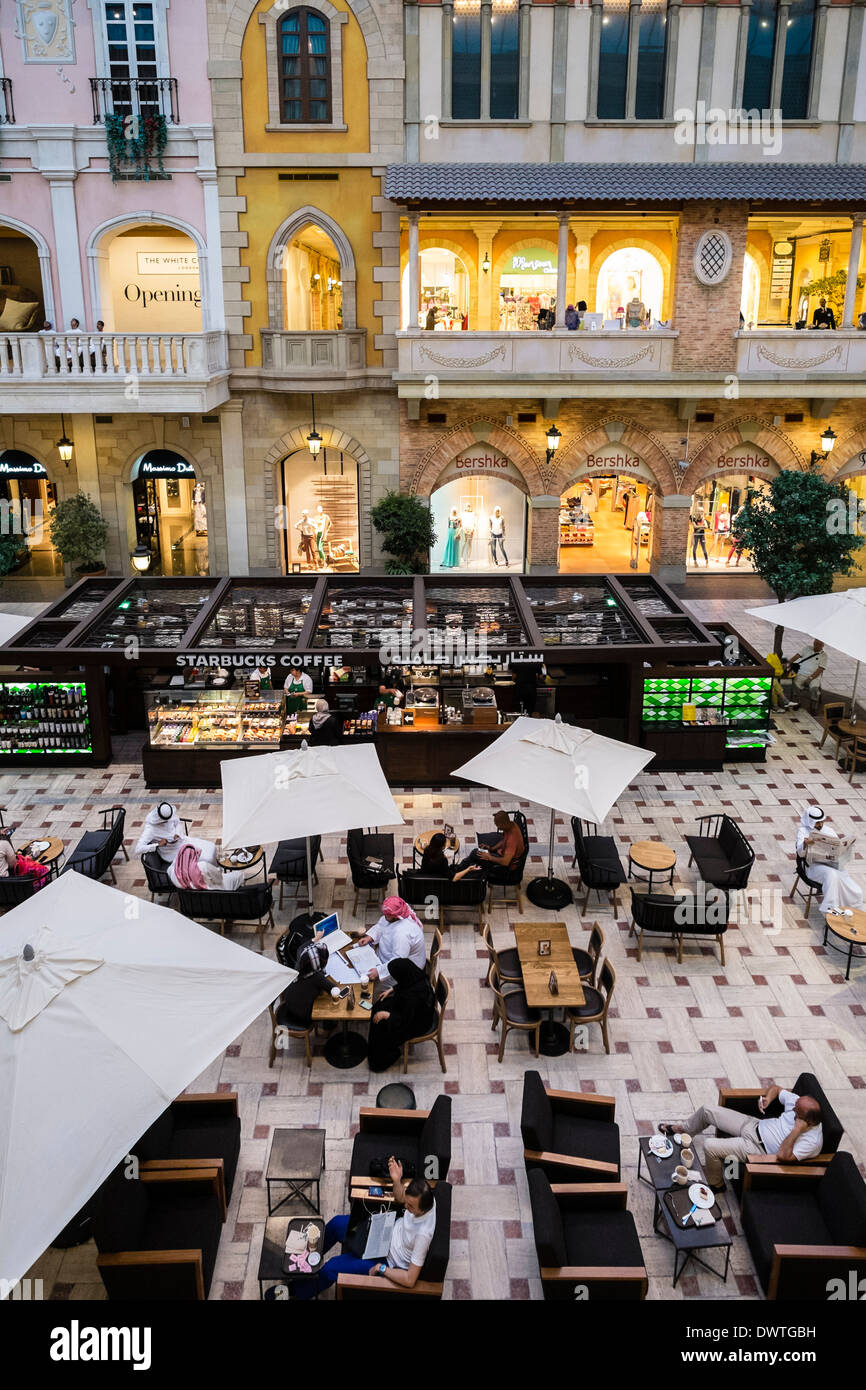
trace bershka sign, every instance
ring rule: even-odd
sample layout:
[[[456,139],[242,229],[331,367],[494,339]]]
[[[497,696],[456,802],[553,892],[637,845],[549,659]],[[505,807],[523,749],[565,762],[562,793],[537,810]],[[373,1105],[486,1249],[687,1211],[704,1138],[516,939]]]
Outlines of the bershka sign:
[[[639,455],[617,445],[609,445],[596,452],[586,456],[586,472],[591,476],[602,476],[606,474],[625,474],[642,478],[654,483],[653,474]]]
[[[521,473],[512,461],[498,450],[486,444],[482,444],[461,452],[446,466],[436,483],[437,488],[448,482],[467,477],[496,477],[514,484],[524,492],[529,491]]]
[[[457,456],[454,461],[454,465],[457,470],[486,471],[494,471],[498,470],[507,472],[509,468],[509,461],[504,455],[491,451],[481,450],[483,451],[472,451]]]
[[[259,653],[210,652],[204,653],[188,652],[176,655],[176,665],[181,668],[238,668],[251,669],[262,666],[272,668],[340,667],[343,663],[343,655],[329,654],[285,654],[279,656],[273,653]]]
[[[739,450],[732,453],[719,455],[715,463],[715,471],[748,472],[755,470],[765,471],[777,467],[769,455],[761,449],[753,448],[746,450]]]

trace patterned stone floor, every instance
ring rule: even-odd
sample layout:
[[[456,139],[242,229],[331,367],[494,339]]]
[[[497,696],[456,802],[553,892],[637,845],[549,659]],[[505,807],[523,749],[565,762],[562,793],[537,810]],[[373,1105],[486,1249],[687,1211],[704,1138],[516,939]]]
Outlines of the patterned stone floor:
[[[626,914],[593,903],[585,919],[574,906],[564,912],[573,944],[585,944],[592,921],[600,921],[618,980],[611,1020],[612,1053],[606,1057],[595,1029],[587,1052],[535,1062],[525,1039],[511,1034],[501,1066],[497,1061],[484,953],[475,927],[454,924],[446,934],[441,966],[453,986],[445,1033],[448,1073],[442,1077],[432,1045],[415,1052],[407,1079],[424,1107],[443,1089],[453,1097],[453,1241],[446,1296],[452,1299],[538,1299],[541,1293],[531,1229],[519,1123],[523,1073],[535,1065],[553,1087],[612,1094],[621,1133],[623,1167],[655,1299],[757,1298],[759,1293],[734,1198],[721,1198],[726,1222],[735,1240],[727,1285],[700,1269],[671,1287],[672,1249],[651,1231],[651,1194],[636,1182],[637,1139],[661,1119],[685,1115],[699,1103],[714,1102],[719,1085],[791,1084],[802,1069],[816,1072],[847,1130],[845,1144],[861,1162],[866,1154],[866,965],[856,965],[845,983],[841,956],[823,950],[817,910],[809,922],[785,895],[777,922],[743,922],[727,935],[727,967],[722,968],[715,952],[689,943],[681,966],[667,946],[652,945],[638,964]],[[642,774],[620,799],[605,829],[616,836],[623,858],[631,841],[656,836],[677,847],[679,884],[695,884],[682,838],[701,812],[724,809],[739,820],[758,852],[752,887],[786,895],[791,887],[793,838],[801,807],[815,799],[823,805],[840,831],[862,832],[866,810],[863,784],[851,786],[836,769],[828,748],[817,750],[817,724],[805,711],[782,716],[766,765],[730,764],[723,774]],[[212,1299],[253,1299],[267,1201],[263,1179],[273,1126],[324,1126],[328,1137],[321,1207],[328,1216],[344,1209],[347,1168],[360,1105],[371,1104],[383,1080],[362,1067],[348,1073],[331,1069],[319,1050],[308,1072],[299,1043],[268,1069],[268,1021],[264,1014],[191,1085],[190,1090],[236,1089],[244,1128],[241,1158],[211,1294]],[[44,830],[72,841],[102,805],[125,804],[130,850],[152,799],[145,794],[135,740],[127,742],[121,760],[105,771],[32,773],[0,779],[0,800],[29,835]],[[416,831],[451,821],[464,839],[488,824],[501,799],[483,788],[395,794],[407,822],[397,836],[398,856],[408,864]],[[91,1245],[64,1253],[48,1250],[32,1271],[58,1299],[102,1297]],[[341,838],[325,836],[317,904],[336,907],[350,921],[351,885]],[[218,836],[220,795],[191,791],[177,798],[199,833]],[[572,879],[570,827],[558,821],[556,873]],[[515,911],[496,906],[491,919],[497,944],[508,945]],[[116,865],[120,887],[145,892],[141,867],[134,861]],[[524,803],[532,837],[546,834],[547,814]],[[535,843],[527,875],[540,871],[544,845]],[[289,903],[276,918],[280,932],[294,913]],[[863,845],[854,874],[866,883]],[[238,937],[253,950],[254,937]]]

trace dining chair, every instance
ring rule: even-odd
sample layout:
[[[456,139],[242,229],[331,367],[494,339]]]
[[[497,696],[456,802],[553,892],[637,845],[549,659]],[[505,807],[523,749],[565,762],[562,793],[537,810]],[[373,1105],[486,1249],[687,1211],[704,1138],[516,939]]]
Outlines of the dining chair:
[[[435,989],[437,976],[439,971],[438,959],[442,947],[443,939],[442,933],[437,925],[434,929],[433,939],[431,944],[426,968],[426,972],[432,987]]]
[[[835,751],[834,756],[839,759],[841,743],[849,741],[851,735],[844,735],[838,727],[838,721],[845,717],[846,706],[843,701],[826,702],[822,708],[821,720],[823,727],[823,734],[817,746],[821,748],[829,736],[833,738],[835,745]]]
[[[600,1025],[606,1054],[610,1054],[610,1045],[608,1031],[608,1014],[616,982],[615,970],[610,960],[605,957],[600,969],[597,988],[589,985],[584,987],[585,1001],[584,1005],[568,1007],[565,1011],[569,1021],[569,1050],[574,1051],[575,1026],[596,1023]]]
[[[572,948],[572,952],[582,983],[594,984],[596,970],[604,947],[604,933],[596,921],[592,926],[588,949]]]
[[[305,1054],[308,1068],[312,1067],[311,1039],[315,1024],[311,1023],[308,1029],[295,1028],[285,1024],[278,1024],[274,1004],[269,1004],[269,1010],[271,1025],[271,1037],[269,1059],[269,1068],[273,1067],[277,1051],[277,1029],[281,1029],[281,1036],[304,1040]]]
[[[857,734],[851,743],[845,744],[842,750],[843,754],[843,765],[846,769],[850,762],[849,782],[853,781],[853,775],[855,770],[861,771],[866,770],[866,734],[862,735]]]
[[[489,922],[484,925],[481,935],[482,940],[487,950],[490,963],[496,966],[502,983],[515,983],[522,986],[523,977],[519,959],[519,954],[516,948],[507,948],[501,951],[496,951],[493,941],[491,928]]]
[[[529,1007],[523,989],[504,989],[497,967],[495,963],[490,966],[488,977],[488,983],[495,996],[493,1012],[492,1030],[501,1024],[501,1034],[498,1061],[502,1062],[508,1032],[512,1030],[532,1034],[534,1038],[534,1055],[539,1056],[539,1033],[542,1017],[540,1011]]]
[[[423,1034],[405,1041],[403,1047],[403,1073],[408,1071],[408,1055],[410,1047],[426,1041],[435,1041],[438,1053],[442,1073],[447,1071],[444,1056],[442,1035],[445,1011],[450,993],[450,985],[445,976],[440,974],[434,985],[435,1005],[435,1026],[430,1030]]]

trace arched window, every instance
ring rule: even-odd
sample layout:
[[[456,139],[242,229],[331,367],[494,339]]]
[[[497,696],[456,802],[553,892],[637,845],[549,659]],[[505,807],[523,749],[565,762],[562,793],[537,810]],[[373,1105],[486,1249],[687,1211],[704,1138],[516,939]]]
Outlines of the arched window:
[[[299,8],[290,11],[281,18],[278,28],[280,75],[280,98],[283,123],[329,123],[331,119],[331,91],[329,22],[316,10]]]

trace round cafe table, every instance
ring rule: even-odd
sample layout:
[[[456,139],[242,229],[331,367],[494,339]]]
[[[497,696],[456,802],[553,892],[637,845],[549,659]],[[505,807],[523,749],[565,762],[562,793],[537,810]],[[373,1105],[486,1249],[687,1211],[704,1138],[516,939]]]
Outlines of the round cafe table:
[[[49,868],[49,878],[55,878],[59,872],[59,865],[64,853],[64,841],[57,837],[42,836],[37,837],[22,848],[19,852],[30,857]],[[32,846],[40,843],[47,844],[47,848],[43,849],[37,853],[33,851]]]
[[[648,889],[652,893],[653,875],[667,876],[669,883],[673,885],[674,869],[676,861],[676,851],[658,841],[647,840],[633,843],[629,848],[628,857],[628,878],[633,877],[633,868],[638,868],[648,873]]]
[[[420,832],[416,837],[413,844],[413,867],[415,867],[422,857],[434,835],[443,831],[433,830]],[[460,839],[455,834],[446,841],[446,853],[450,853],[453,863],[460,849]]]
[[[264,860],[264,850],[262,845],[245,847],[247,852],[252,856],[248,861],[240,863],[232,859],[232,855],[239,852],[242,847],[234,850],[229,850],[219,854],[217,858],[217,865],[226,870],[243,870],[245,873],[259,865]]]
[[[838,946],[828,940],[828,933],[847,944],[847,965],[845,977],[848,981],[855,946],[866,947],[866,911],[859,909],[850,909],[852,915],[846,916],[833,913],[826,913],[823,944],[835,950],[845,951],[846,946]],[[859,959],[865,954],[862,949],[858,954]]]

